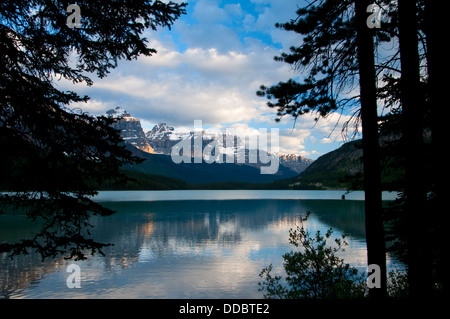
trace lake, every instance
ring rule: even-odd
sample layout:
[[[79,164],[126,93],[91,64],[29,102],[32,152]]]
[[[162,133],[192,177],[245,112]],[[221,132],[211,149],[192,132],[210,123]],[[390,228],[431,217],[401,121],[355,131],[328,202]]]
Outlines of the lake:
[[[312,213],[306,224],[307,230],[314,234],[317,229],[324,233],[331,227],[334,231],[333,236],[346,235],[349,244],[341,255],[345,261],[364,272],[367,266],[364,221],[364,192],[347,193],[345,201],[340,198],[346,191],[268,191],[234,190],[230,191],[134,191],[102,192],[93,199],[118,212],[112,216],[93,218],[94,229],[92,233],[95,240],[115,244],[104,250],[106,256],[96,255],[79,262],[67,261],[62,257],[43,262],[35,255],[20,256],[13,261],[9,260],[5,254],[0,255],[0,297],[5,298],[227,298],[262,298],[262,293],[258,291],[259,274],[262,269],[270,264],[274,264],[274,273],[282,274],[282,255],[294,248],[289,242],[289,229],[296,227],[307,211]],[[23,226],[24,216],[0,215],[0,240],[13,240],[30,229]],[[81,288],[68,289],[66,281],[70,273],[66,271],[71,263],[79,266]],[[400,265],[394,257],[388,256],[388,268]],[[383,199],[388,200],[396,199],[394,193],[383,193]]]

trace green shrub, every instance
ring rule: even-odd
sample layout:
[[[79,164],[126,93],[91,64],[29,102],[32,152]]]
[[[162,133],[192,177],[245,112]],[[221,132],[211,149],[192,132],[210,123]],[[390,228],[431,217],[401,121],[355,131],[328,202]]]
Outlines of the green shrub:
[[[347,243],[344,236],[334,240],[335,246],[326,245],[333,232],[330,228],[324,236],[318,230],[313,237],[306,230],[303,223],[308,219],[309,213],[301,220],[301,225],[289,231],[289,239],[290,243],[301,250],[292,251],[283,255],[286,277],[272,275],[272,264],[262,270],[259,276],[265,280],[259,283],[259,291],[264,291],[264,298],[297,299],[333,299],[362,298],[367,294],[366,277],[337,256],[338,251],[343,251]]]

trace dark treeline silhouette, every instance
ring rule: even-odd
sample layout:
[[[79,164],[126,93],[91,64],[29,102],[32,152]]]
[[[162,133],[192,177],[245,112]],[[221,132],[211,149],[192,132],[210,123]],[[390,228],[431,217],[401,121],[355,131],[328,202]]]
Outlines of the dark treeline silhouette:
[[[147,39],[142,35],[145,30],[160,27],[170,27],[179,16],[184,13],[186,4],[158,1],[111,2],[107,1],[77,1],[81,14],[81,24],[78,28],[68,25],[68,6],[72,1],[7,1],[0,4],[0,145],[1,153],[0,162],[2,190],[9,192],[0,194],[0,210],[12,209],[22,210],[31,219],[42,224],[40,231],[15,243],[0,243],[0,252],[7,252],[13,255],[35,250],[44,258],[69,253],[70,258],[83,259],[86,251],[93,253],[100,252],[106,244],[97,242],[88,236],[89,220],[92,215],[108,215],[113,212],[94,202],[90,198],[104,181],[123,182],[126,176],[118,171],[123,165],[139,161],[126,148],[118,132],[111,127],[112,120],[83,113],[77,113],[67,107],[70,103],[87,101],[88,97],[58,90],[54,78],[63,78],[74,83],[92,84],[89,74],[105,77],[112,68],[116,67],[119,59],[133,60],[140,55],[150,56],[157,51],[147,46]]]
[[[403,256],[408,266],[409,296],[413,298],[428,298],[442,295],[447,289],[447,275],[443,267],[444,246],[442,221],[443,171],[445,167],[442,161],[443,133],[439,120],[444,104],[442,83],[436,78],[448,76],[443,54],[443,41],[438,36],[438,21],[444,21],[436,1],[357,1],[319,0],[310,2],[297,10],[295,19],[275,26],[281,29],[298,33],[302,40],[292,46],[290,51],[274,59],[291,64],[298,73],[298,77],[267,87],[262,85],[257,94],[268,98],[268,106],[277,109],[277,122],[282,116],[289,115],[295,119],[306,113],[315,112],[318,121],[335,112],[351,115],[349,119],[342,123],[342,133],[357,135],[360,124],[362,128],[364,190],[366,194],[366,230],[369,264],[376,263],[382,268],[382,288],[371,289],[370,295],[375,298],[386,298],[385,240],[396,243],[388,248]],[[387,164],[400,173],[390,180],[389,188],[399,191],[399,197],[388,209],[381,206],[381,167]],[[370,6],[381,10],[378,29],[370,19],[376,17],[368,10]]]

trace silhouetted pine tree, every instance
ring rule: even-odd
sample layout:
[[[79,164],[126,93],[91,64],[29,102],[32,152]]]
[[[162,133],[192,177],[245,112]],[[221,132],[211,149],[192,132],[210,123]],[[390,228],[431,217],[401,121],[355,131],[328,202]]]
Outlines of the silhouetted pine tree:
[[[340,1],[325,0],[313,2],[297,11],[298,18],[278,27],[299,33],[303,38],[302,44],[291,48],[290,53],[283,53],[277,60],[293,64],[300,73],[298,78],[269,87],[262,86],[257,95],[268,97],[268,107],[277,107],[278,119],[285,115],[291,115],[295,118],[309,112],[317,112],[318,117],[325,117],[332,112],[341,112],[345,109],[354,116],[354,123],[363,125],[363,140],[372,140],[364,147],[365,175],[365,189],[375,197],[367,209],[368,247],[372,241],[378,248],[367,250],[381,256],[382,247],[380,239],[370,240],[371,234],[381,235],[379,215],[370,213],[380,210],[380,203],[377,164],[391,165],[396,176],[384,187],[401,192],[398,200],[384,211],[388,240],[394,240],[390,250],[404,257],[409,269],[411,295],[419,297],[430,296],[431,286],[435,291],[448,289],[448,277],[443,260],[444,252],[443,194],[446,166],[443,162],[444,126],[446,97],[443,79],[447,76],[448,65],[445,61],[444,41],[439,36],[439,23],[445,19],[439,5],[432,1],[376,1],[382,8],[383,17],[380,29],[368,31],[366,23],[369,14],[366,10],[371,1]],[[342,95],[350,92],[360,83],[360,95]],[[379,133],[382,146],[379,152],[375,140]],[[377,117],[376,109],[384,106],[383,114]],[[368,121],[364,120],[366,111],[370,112]],[[343,128],[350,128],[348,121]]]
[[[268,88],[263,85],[257,93],[260,96],[265,96],[269,99],[268,106],[277,108],[279,118],[287,114],[295,118],[309,112],[316,112],[319,117],[326,117],[333,112],[350,112],[353,108],[353,119],[357,125],[362,121],[363,131],[364,186],[366,195],[366,231],[369,263],[378,264],[382,270],[382,289],[371,289],[371,295],[383,297],[386,293],[386,263],[383,225],[382,218],[380,157],[378,135],[378,127],[376,79],[374,55],[374,31],[368,28],[366,22],[368,15],[366,10],[371,1],[345,1],[326,0],[315,1],[297,11],[297,19],[277,26],[285,30],[297,32],[304,37],[301,45],[291,47],[289,54],[285,53],[275,59],[294,65],[304,78],[300,81],[292,79],[287,82],[281,82]],[[344,98],[342,95],[360,87],[360,94],[355,94]],[[380,40],[389,38],[380,33]],[[344,129],[349,127],[350,122],[345,122]]]
[[[42,225],[41,231],[16,243],[1,243],[0,252],[24,253],[35,249],[43,258],[69,252],[71,258],[83,259],[86,251],[99,252],[105,244],[96,242],[89,235],[89,218],[93,215],[107,216],[113,212],[93,202],[90,197],[105,180],[120,182],[125,176],[119,173],[121,165],[137,161],[124,146],[118,132],[111,128],[111,120],[104,117],[95,117],[69,109],[69,103],[88,101],[88,96],[80,97],[74,92],[62,92],[55,85],[55,79],[63,78],[74,83],[84,82],[91,86],[90,72],[102,78],[116,65],[119,59],[134,59],[141,55],[152,55],[157,51],[147,47],[147,41],[142,35],[145,30],[160,27],[169,27],[184,11],[185,5],[158,1],[76,1],[81,10],[81,28],[69,28],[66,24],[69,15],[66,11],[71,1],[7,1],[0,3],[0,131],[0,176],[1,190],[9,192],[0,196],[0,202],[4,210],[11,208],[24,211],[28,217]]]

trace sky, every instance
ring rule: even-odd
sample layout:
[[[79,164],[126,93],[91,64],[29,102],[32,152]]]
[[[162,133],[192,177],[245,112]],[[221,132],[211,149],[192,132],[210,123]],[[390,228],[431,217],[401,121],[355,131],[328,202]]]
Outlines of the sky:
[[[119,61],[118,67],[105,78],[99,79],[92,75],[94,83],[91,87],[78,83],[75,89],[63,81],[58,85],[90,97],[90,102],[72,106],[94,115],[100,115],[112,108],[120,106],[139,119],[145,131],[150,130],[156,123],[163,122],[176,128],[194,128],[194,120],[201,120],[204,129],[233,130],[240,135],[248,136],[257,133],[259,128],[279,128],[279,148],[281,153],[291,153],[314,159],[342,145],[341,127],[348,117],[335,114],[316,123],[312,114],[300,117],[294,122],[293,117],[284,116],[279,124],[275,120],[277,111],[268,107],[266,98],[257,96],[256,92],[261,85],[269,86],[301,75],[285,63],[274,61],[273,57],[288,51],[290,46],[301,44],[301,37],[297,34],[275,28],[275,23],[288,21],[296,17],[295,13],[302,0],[187,0],[187,14],[177,19],[171,29],[161,28],[156,31],[146,31],[145,36],[149,41],[148,46],[156,49],[158,53],[150,57],[143,56],[133,61]]]

